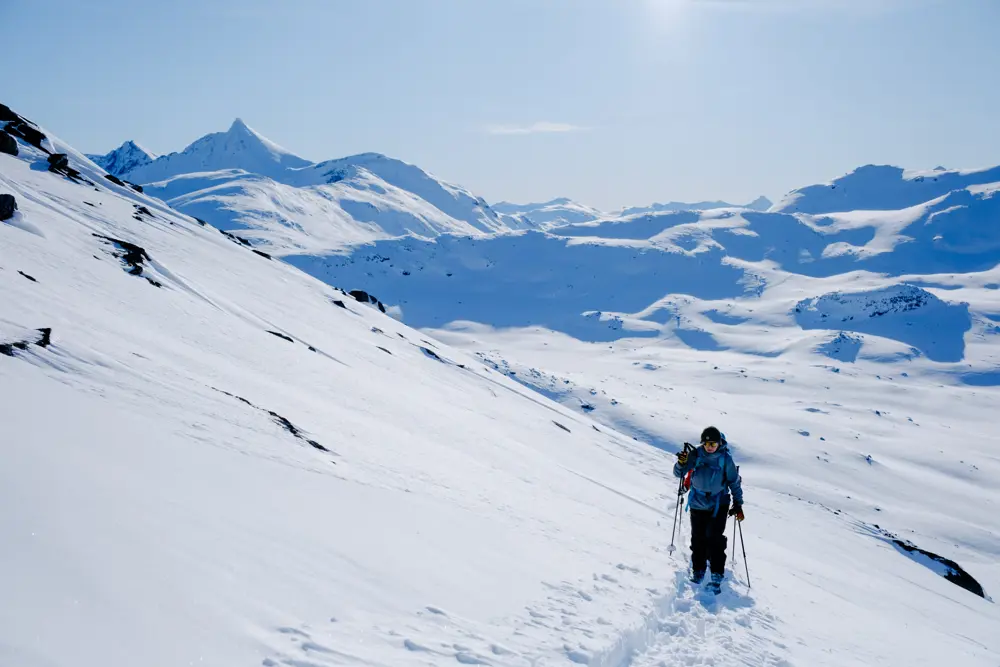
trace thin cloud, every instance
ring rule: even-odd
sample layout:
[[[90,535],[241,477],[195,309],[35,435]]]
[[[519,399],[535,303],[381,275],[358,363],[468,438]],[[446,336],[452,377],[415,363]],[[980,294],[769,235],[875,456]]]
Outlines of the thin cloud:
[[[491,125],[486,128],[486,133],[494,135],[521,135],[551,133],[564,133],[588,131],[592,128],[565,123],[557,123],[541,121],[526,125]]]

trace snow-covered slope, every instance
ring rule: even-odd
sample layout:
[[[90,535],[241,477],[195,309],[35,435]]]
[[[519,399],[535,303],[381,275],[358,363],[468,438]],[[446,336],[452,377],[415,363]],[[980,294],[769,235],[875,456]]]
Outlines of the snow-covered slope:
[[[112,151],[104,155],[94,155],[90,154],[86,156],[110,174],[121,177],[132,171],[149,164],[156,159],[157,155],[147,150],[132,140],[128,140]]]
[[[430,337],[339,291],[111,180],[85,158],[52,136],[42,145],[66,154],[76,179],[47,171],[48,155],[20,140],[18,157],[0,154],[0,193],[15,196],[19,210],[0,225],[0,396],[4,428],[0,474],[0,591],[0,664],[34,667],[208,664],[296,667],[487,664],[501,667],[735,665],[997,665],[1000,612],[991,600],[952,584],[960,565],[990,597],[1000,590],[997,437],[992,426],[1000,375],[995,372],[1000,303],[997,271],[899,278],[860,272],[816,278],[783,270],[775,261],[729,258],[711,238],[674,225],[658,240],[523,233],[492,238],[384,241],[351,254],[317,260],[347,290],[367,287],[402,320],[449,321],[470,312],[486,322],[558,308],[602,307],[584,318],[616,335],[592,341],[537,327],[503,329],[453,321]],[[733,541],[724,593],[711,599],[685,583],[687,516],[669,554],[676,485],[669,452],[710,422],[728,432],[744,478],[746,559]],[[959,362],[939,361],[885,332],[939,320],[941,335],[955,336],[969,315]],[[824,316],[842,321],[888,319],[855,332],[814,328]],[[722,214],[701,221],[728,234],[752,221]],[[621,335],[639,325],[653,332],[646,340]]]
[[[432,237],[445,233],[481,236],[507,229],[485,202],[460,188],[437,181],[415,167],[380,155],[368,154],[318,164],[283,173],[280,181],[239,170],[231,170],[181,175],[168,180],[146,185],[146,192],[162,199],[175,209],[197,217],[221,229],[240,230],[240,234],[277,255],[300,252],[321,252],[371,240],[409,235]]]
[[[817,214],[861,210],[894,210],[908,208],[924,203],[953,191],[973,186],[1000,182],[1000,167],[975,170],[949,170],[940,167],[929,171],[907,171],[899,167],[884,165],[867,165],[825,184],[812,185],[794,190],[770,210],[777,212]]]
[[[780,622],[808,634],[787,664],[932,664],[942,658],[930,636],[913,626],[912,610],[938,607],[921,582],[974,579],[988,593],[1000,586],[1000,524],[992,512],[1000,469],[990,407],[1000,402],[1000,276],[995,187],[965,188],[903,210],[811,215],[731,210],[673,212],[590,222],[488,239],[387,240],[336,255],[289,257],[288,261],[325,281],[361,283],[400,309],[402,320],[481,357],[497,370],[605,425],[668,449],[677,447],[676,424],[720,423],[736,445],[746,487],[755,489],[760,515],[751,547],[759,554],[754,601],[772,600]],[[705,656],[692,656],[669,628],[664,639],[627,662],[590,664],[693,665]],[[960,663],[988,665],[1000,658],[1000,644],[986,631],[965,636]],[[995,606],[951,585],[957,605],[973,604],[975,618],[995,618]],[[720,664],[740,664],[722,649],[711,657]],[[801,647],[809,644],[830,647],[828,658]],[[940,608],[928,612],[943,626],[952,624]],[[878,542],[881,555],[867,550],[867,540]],[[748,664],[768,664],[754,652]],[[761,594],[761,579],[775,590]]]
[[[618,655],[623,635],[644,624],[674,593],[675,565],[663,556],[662,504],[670,457],[600,427],[369,307],[144,196],[110,182],[84,157],[52,136],[49,143],[81,173],[75,181],[46,170],[47,154],[22,143],[19,157],[0,155],[0,192],[17,198],[17,214],[0,224],[0,396],[4,426],[0,490],[0,531],[4,536],[0,588],[0,663],[27,667],[209,664],[222,665],[414,665],[440,662],[521,664]],[[537,620],[575,607],[576,627],[568,634]]]

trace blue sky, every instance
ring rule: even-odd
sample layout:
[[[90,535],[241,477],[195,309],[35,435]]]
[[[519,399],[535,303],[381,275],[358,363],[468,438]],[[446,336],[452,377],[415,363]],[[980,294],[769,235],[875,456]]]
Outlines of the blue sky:
[[[86,152],[105,152],[129,137],[160,153],[179,150],[204,133],[226,129],[237,115],[265,136],[306,158],[320,160],[373,150],[398,157],[495,201],[538,201],[564,195],[606,209],[671,200],[725,199],[742,203],[762,194],[778,198],[793,187],[824,181],[865,163],[891,163],[913,168],[986,166],[1000,163],[1000,0],[350,0],[174,0],[170,3],[129,0],[0,0],[0,24],[6,26],[2,101]]]

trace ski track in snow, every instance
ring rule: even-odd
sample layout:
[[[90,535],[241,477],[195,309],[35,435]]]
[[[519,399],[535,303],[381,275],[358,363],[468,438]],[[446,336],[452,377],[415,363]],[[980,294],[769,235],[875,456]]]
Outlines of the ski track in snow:
[[[332,619],[325,629],[280,627],[276,630],[290,647],[262,661],[265,667],[325,667],[347,663],[366,665],[444,665],[452,663],[512,667],[539,667],[576,664],[591,667],[667,667],[696,665],[778,667],[792,667],[785,654],[788,646],[768,636],[780,634],[778,617],[757,605],[744,580],[729,573],[718,596],[688,582],[685,571],[678,571],[664,589],[649,586],[649,575],[634,566],[619,564],[611,571],[594,575],[590,581],[545,583],[551,594],[525,609],[523,615],[486,626],[451,614],[431,605],[391,624],[382,619],[373,626],[361,628]]]

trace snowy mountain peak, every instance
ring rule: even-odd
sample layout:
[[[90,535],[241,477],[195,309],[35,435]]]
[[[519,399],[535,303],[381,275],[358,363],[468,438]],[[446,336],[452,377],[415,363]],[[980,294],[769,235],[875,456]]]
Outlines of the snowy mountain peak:
[[[136,182],[147,183],[162,181],[181,174],[237,169],[271,178],[275,178],[289,169],[310,166],[311,162],[294,154],[256,132],[241,119],[236,118],[227,131],[208,134],[196,140],[181,152],[163,156],[147,164],[137,166],[123,175]]]
[[[132,170],[150,163],[159,157],[132,140],[127,140],[119,147],[104,155],[88,154],[87,156],[96,164],[112,175],[120,176]]]
[[[228,131],[228,133],[232,134],[238,132],[243,132],[252,134],[256,134],[240,117],[235,118]]]

